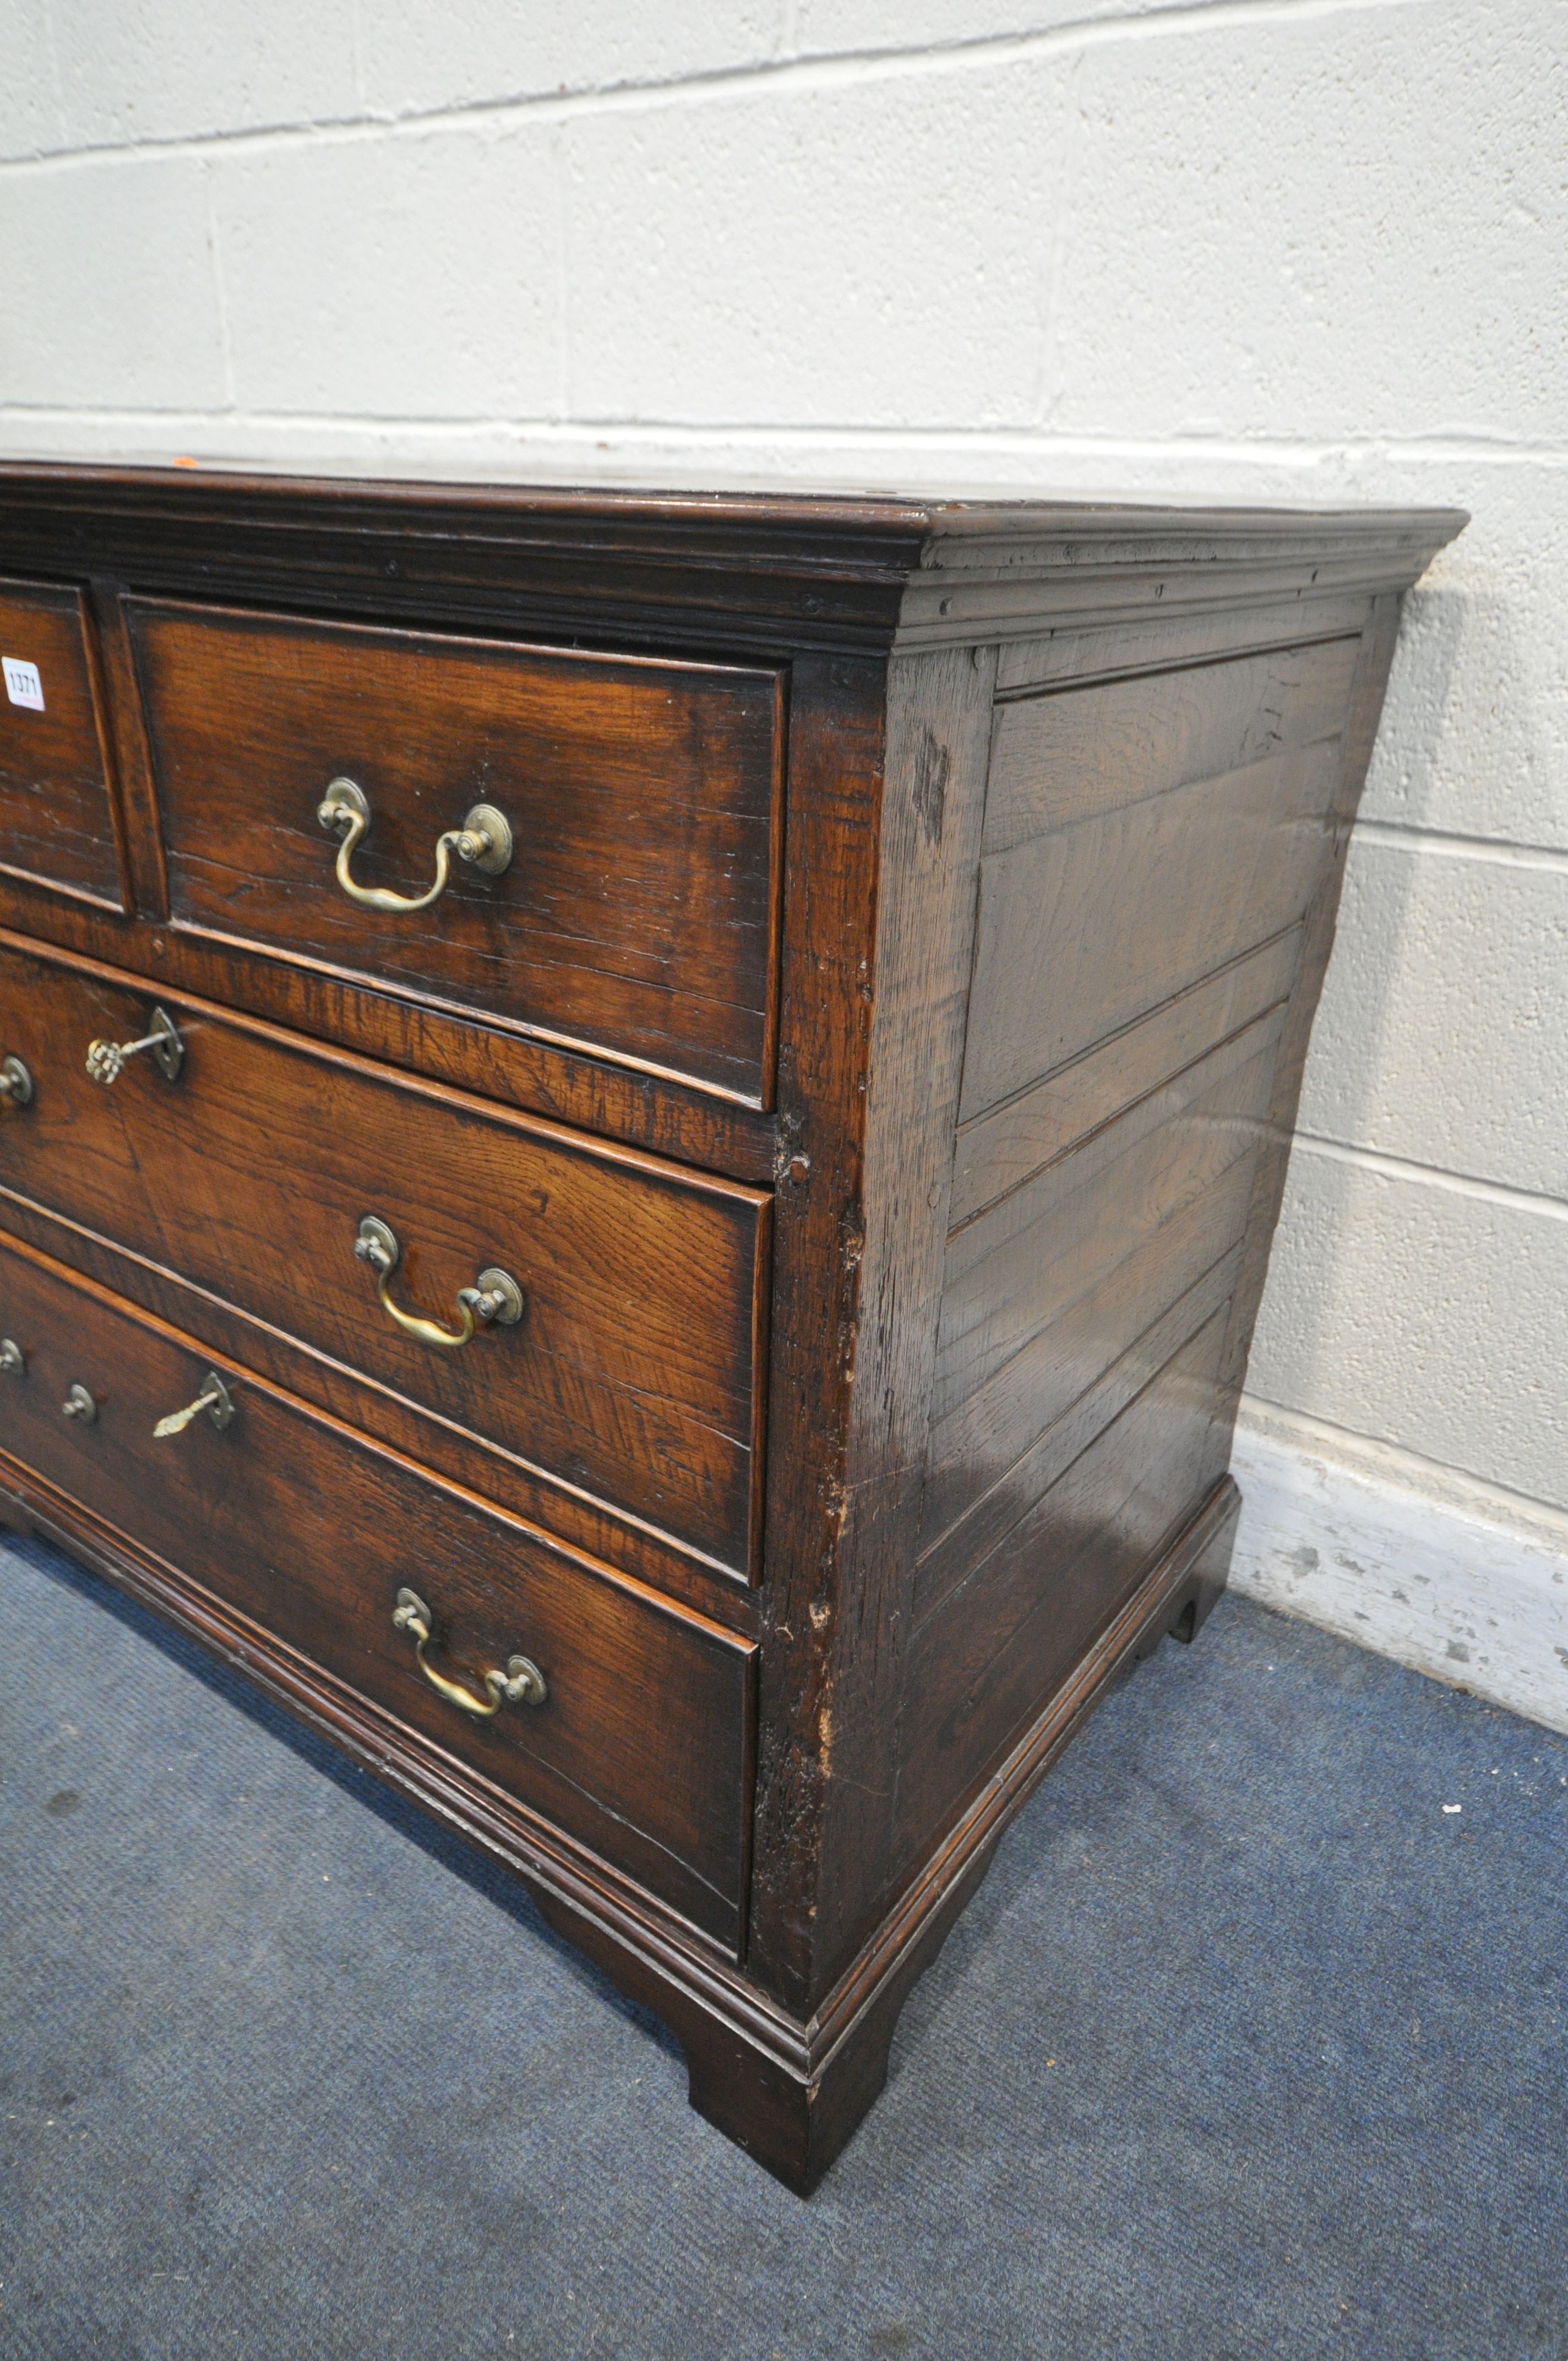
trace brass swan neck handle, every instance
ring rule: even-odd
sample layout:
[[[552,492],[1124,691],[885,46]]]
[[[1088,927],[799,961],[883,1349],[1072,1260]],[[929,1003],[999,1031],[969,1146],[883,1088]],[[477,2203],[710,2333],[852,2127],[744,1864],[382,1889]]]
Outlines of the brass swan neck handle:
[[[504,1671],[493,1666],[479,1675],[486,1692],[482,1697],[437,1670],[425,1656],[433,1628],[431,1611],[418,1594],[406,1587],[400,1588],[392,1618],[394,1627],[414,1639],[416,1656],[424,1676],[444,1698],[476,1718],[491,1718],[507,1703],[543,1704],[548,1693],[546,1681],[536,1664],[521,1653],[510,1656]]]
[[[479,1326],[517,1324],[526,1305],[522,1291],[508,1272],[493,1267],[481,1271],[475,1285],[458,1290],[459,1326],[455,1330],[401,1308],[389,1296],[389,1280],[401,1257],[401,1246],[390,1226],[378,1216],[367,1215],[360,1222],[353,1253],[376,1273],[378,1301],[399,1329],[421,1342],[442,1349],[458,1349],[469,1343]]]
[[[341,838],[334,869],[337,884],[347,897],[362,907],[390,913],[414,913],[428,907],[444,893],[450,881],[452,855],[486,874],[498,875],[505,872],[513,859],[514,840],[510,823],[495,807],[481,802],[470,807],[461,828],[445,831],[435,841],[435,879],[423,894],[411,896],[360,884],[352,877],[350,864],[353,853],[370,829],[372,815],[367,797],[354,780],[341,776],[330,782],[317,811],[321,828]]]

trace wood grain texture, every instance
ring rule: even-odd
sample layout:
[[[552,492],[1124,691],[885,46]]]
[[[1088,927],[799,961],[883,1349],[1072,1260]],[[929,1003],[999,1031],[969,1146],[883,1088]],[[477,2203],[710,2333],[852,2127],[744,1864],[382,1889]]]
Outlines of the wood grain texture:
[[[92,570],[170,593],[298,605],[303,585],[315,612],[455,623],[565,639],[613,623],[620,644],[884,655],[892,646],[1036,642],[1049,630],[1267,605],[1317,609],[1359,590],[1407,588],[1466,520],[1461,510],[1363,510],[1315,513],[1036,500],[997,502],[834,496],[797,491],[668,492],[354,481],[225,471],[14,462],[0,470],[0,544],[15,571],[48,571],[63,545],[89,554]]]
[[[91,620],[90,647],[95,650],[104,734],[112,749],[122,873],[126,881],[126,910],[159,924],[167,918],[169,906],[167,877],[154,784],[130,637],[126,627],[123,585],[99,578],[89,584],[85,603]],[[76,913],[78,939],[92,939],[106,931],[101,920],[82,925],[82,916]],[[142,930],[120,928],[121,936],[131,930],[146,949],[148,939]],[[70,940],[72,931],[69,925],[60,931]]]
[[[1197,610],[1176,615],[1155,611],[1143,619],[1068,622],[1042,637],[1013,639],[999,650],[997,686],[999,700],[1056,687],[1231,660],[1245,653],[1296,651],[1343,637],[1357,637],[1365,624],[1368,600],[1363,594],[1235,602],[1217,599]]]
[[[1343,724],[1359,640],[1351,637],[1324,644],[1274,652],[999,703],[994,727],[983,842],[985,855],[1001,854],[1047,831],[1201,781],[1219,778],[1260,761],[1337,735]]]
[[[512,1106],[738,1180],[771,1183],[778,1167],[778,1132],[772,1116],[693,1086],[661,1080],[512,1033],[455,1011],[439,1011],[298,964],[212,942],[164,927],[116,919],[0,872],[0,939],[56,944],[126,980],[235,1007],[403,1070],[425,1075]]]
[[[1095,1044],[1048,1077],[960,1126],[957,1135],[951,1218],[955,1229],[1014,1191],[1064,1151],[1151,1089],[1288,998],[1299,955],[1299,928],[1295,928],[1245,954]]]
[[[1329,816],[1329,827],[1302,927],[1299,958],[1277,1065],[1266,1152],[1259,1159],[1247,1223],[1245,1256],[1234,1302],[1224,1359],[1223,1380],[1231,1422],[1241,1389],[1282,1199],[1310,1036],[1332,943],[1351,829],[1362,793],[1393,657],[1398,624],[1398,599],[1387,593],[1373,600],[1353,681]]]
[[[901,1861],[916,1861],[959,1811],[1134,1591],[1173,1533],[1189,1520],[1224,1466],[1224,1445],[1215,1465],[1212,1437],[1226,1315],[1223,1307],[1090,1444],[940,1609],[924,1621],[909,1651],[895,1845]]]
[[[1057,830],[982,862],[979,932],[961,1113],[965,1120],[983,1111],[1301,917],[1322,856],[1328,809],[1340,765],[1332,742],[1288,754]]]
[[[93,1037],[129,1041],[146,1033],[152,1000],[61,961],[0,950],[0,1026],[36,1076],[35,1104],[0,1117],[0,1186],[130,1250],[454,1425],[500,1446],[562,1487],[612,1506],[745,1577],[755,1565],[769,1199],[763,1192],[703,1178],[411,1081],[214,1008],[167,998],[187,1049],[180,1082],[170,1086],[142,1056],[107,1090],[87,1078],[83,1052]],[[378,1303],[373,1275],[354,1256],[358,1223],[368,1213],[389,1223],[405,1252],[392,1284],[393,1301],[453,1326],[458,1290],[491,1265],[510,1271],[528,1300],[519,1325],[485,1331],[459,1352],[440,1351],[400,1334]],[[441,1428],[431,1428],[427,1456],[442,1464]]]
[[[931,1410],[938,1425],[1003,1370],[1033,1336],[1196,1201],[1205,1199],[1232,1167],[1255,1159],[1269,1104],[1282,1017],[1278,1011],[1267,1015],[1135,1104],[953,1235],[948,1245]]]
[[[823,1749],[825,1712],[830,1735],[839,1597],[836,1559],[844,1519],[844,1466],[855,1379],[855,1304],[864,1246],[862,1199],[864,1090],[870,1059],[871,963],[877,892],[877,834],[883,769],[885,667],[875,663],[811,656],[793,668],[778,1093],[782,1175],[775,1201],[756,1817],[748,1968],[792,2013],[807,2018],[820,1995],[816,1935],[818,1855],[831,1767]]]
[[[433,1416],[429,1411],[230,1305],[183,1279],[8,1191],[0,1191],[0,1224],[18,1241],[95,1280],[107,1291],[161,1320],[208,1348],[214,1361],[233,1362],[411,1459],[487,1498],[550,1540],[557,1540],[750,1638],[760,1629],[756,1593],[740,1576],[587,1496],[572,1492],[493,1444]]]
[[[1359,642],[1346,637],[1139,673],[1117,666],[1113,634],[1096,642],[1104,678],[998,703],[982,841],[979,924],[938,1353],[899,1781],[897,1853],[915,1860],[1187,1518],[1223,1466],[1231,1406],[1223,1378],[1225,1339],[1270,1119],[1308,908],[1323,859]]]
[[[916,1525],[970,957],[992,671],[988,655],[950,653],[894,665],[886,682],[839,675],[836,713],[817,708],[797,672],[792,704],[795,752],[813,719],[831,769],[792,784],[781,1068],[810,1169],[803,1189],[781,1188],[774,1319],[795,1350],[773,1361],[761,1768],[752,1951],[762,1972],[798,2007],[817,2002],[874,1921],[886,1875],[894,1781],[893,1730]],[[823,1389],[822,1339],[831,1337],[833,1388]],[[854,763],[838,733],[851,717],[857,724]],[[817,1301],[802,1298],[803,1259],[815,1272]],[[869,700],[860,712],[839,701],[852,686]]]
[[[790,2188],[808,2194],[849,2139],[881,2087],[899,2009],[982,1878],[1008,1823],[1100,1700],[1168,1629],[1190,1636],[1200,1599],[1222,1588],[1239,1496],[1224,1479],[939,1846],[815,2015],[805,2023],[786,2014],[698,1932],[510,1796],[103,1522],[78,1501],[0,1454],[0,1522],[54,1541],[251,1677],[370,1769],[429,1807],[525,1879],[549,1925],[593,1960],[630,1998],[663,2016],[687,2055],[692,2103]]]
[[[940,1526],[941,1503],[931,1507],[932,1537],[922,1549],[915,1600],[915,1620],[922,1623],[1016,1528],[1066,1471],[1234,1293],[1243,1252],[1239,1240],[1207,1266],[1163,1309],[1157,1309],[1218,1235],[1225,1235],[1245,1199],[1245,1189],[1231,1188],[1237,1205],[1215,1207],[1200,1199],[1184,1226],[1205,1235],[1202,1249],[1181,1260],[1159,1234],[1113,1274],[1114,1285],[1086,1300],[1082,1320],[1069,1319],[1049,1334],[1048,1379],[1031,1388],[1028,1428],[1054,1411],[1053,1419],[1014,1459],[992,1445],[984,1451],[990,1481],[966,1485],[952,1522]],[[1103,1358],[1128,1331],[1134,1332],[1114,1358]],[[1249,1178],[1245,1166],[1237,1169],[1238,1180]],[[1113,1332],[1112,1321],[1118,1311],[1124,1315]],[[1137,1324],[1157,1310],[1146,1328]]]
[[[222,1433],[203,1416],[181,1436],[156,1442],[154,1422],[198,1396],[210,1356],[202,1348],[7,1240],[0,1249],[0,1317],[27,1355],[25,1378],[7,1379],[4,1450],[186,1575],[618,1863],[721,1941],[739,1942],[748,1810],[750,1652],[745,1644],[525,1532],[483,1501],[441,1484],[238,1369],[229,1368],[236,1415]],[[401,1585],[413,1587],[440,1618],[439,1665],[456,1676],[525,1652],[551,1684],[547,1703],[476,1722],[433,1692],[390,1618]],[[59,1408],[72,1383],[84,1384],[98,1404],[93,1422],[67,1422]]]
[[[1111,1682],[1168,1631],[1190,1637],[1222,1584],[1237,1496],[1223,1472],[1348,825],[1381,692],[1398,596],[1462,520],[1451,511],[1354,516],[263,480],[215,473],[0,467],[0,570],[89,585],[105,774],[134,917],[0,864],[0,921],[28,976],[18,1023],[69,989],[128,1017],[161,999],[192,1028],[187,1082],[159,1097],[135,1068],[105,1103],[43,1050],[36,1108],[0,1111],[0,1202],[28,1266],[96,1307],[58,1331],[69,1345],[127,1326],[112,1376],[159,1395],[193,1360],[230,1368],[264,1452],[231,1505],[148,1497],[134,1451],[92,1492],[90,1442],[51,1413],[0,1470],[3,1513],[31,1517],[234,1659],[527,1876],[551,1919],[678,2033],[699,2107],[795,2187],[811,2186],[877,2091],[896,2014],[1025,1794]],[[476,1666],[539,1629],[567,1670],[557,1742],[491,1776],[505,1734],[450,1730],[390,1631],[356,1620],[373,1520],[388,1514],[440,1581],[446,1661]],[[422,886],[434,835],[507,767],[541,858],[494,888],[468,876],[413,938],[339,939],[313,808],[326,776],[381,759],[366,874]],[[361,1212],[364,1156],[397,1192],[410,1297],[434,1312],[491,1257],[515,1267],[541,1307],[530,1389],[494,1382],[532,1351],[527,1322],[411,1388],[357,1265],[304,1293]],[[756,1466],[765,1415],[765,1514],[738,1519],[740,1446]],[[679,1514],[656,1531],[637,1484],[674,1485]],[[592,1737],[565,1716],[568,1691],[593,1698]],[[291,762],[298,814],[269,800]]]
[[[477,1007],[492,1016],[762,1104],[771,1095],[783,687],[774,673],[590,656],[495,642],[318,625],[286,618],[134,603],[127,609],[148,718],[175,923],[377,980],[399,991]],[[371,829],[354,857],[357,883],[417,896],[433,879],[436,840],[479,800],[501,808],[517,840],[512,866],[497,879],[455,863],[448,892],[426,911],[367,912],[346,897],[332,875],[337,841],[321,830],[316,809],[331,779],[353,776],[372,807]]]
[[[102,717],[94,689],[87,614],[79,590],[0,578],[0,654],[34,665],[40,678],[43,710],[0,697],[0,866],[119,909],[122,895]]]

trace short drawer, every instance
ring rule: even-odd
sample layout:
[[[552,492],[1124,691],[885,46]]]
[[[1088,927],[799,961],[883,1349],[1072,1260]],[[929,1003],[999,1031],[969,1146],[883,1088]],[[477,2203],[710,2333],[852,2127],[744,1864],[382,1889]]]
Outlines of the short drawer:
[[[44,1258],[0,1239],[0,1330],[22,1365],[0,1371],[0,1483],[6,1460],[45,1480],[111,1528],[614,1864],[730,1948],[739,1940],[750,1807],[751,1645],[655,1598],[293,1400]],[[496,1700],[483,1675],[522,1657],[543,1677],[543,1699],[505,1698],[483,1719],[437,1690],[394,1613],[406,1588],[430,1610],[429,1671],[480,1705]],[[232,1414],[221,1427],[203,1408],[180,1433],[156,1438],[157,1422],[212,1393],[211,1375],[221,1378]]]
[[[30,1103],[0,1105],[0,1186],[137,1255],[458,1429],[744,1577],[755,1557],[768,1207],[766,1192],[705,1176],[416,1081],[254,1021],[118,982],[71,957],[0,948],[0,1054],[18,1057],[33,1082]],[[130,1054],[111,1086],[88,1076],[88,1044],[148,1038],[159,1008],[179,1038],[171,1080],[157,1046]],[[506,1273],[521,1294],[521,1315],[510,1324],[462,1300],[488,1270]],[[389,1275],[356,1253],[368,1217],[387,1225],[400,1251]],[[466,1308],[478,1316],[466,1345],[434,1341],[462,1333]],[[441,1429],[432,1429],[430,1456],[440,1464]]]
[[[760,1104],[772,1087],[783,678],[773,671],[598,655],[149,602],[126,609],[137,655],[164,833],[172,915],[178,925],[330,969]],[[345,777],[362,798],[368,831],[340,858],[346,822],[324,829],[318,815],[331,784]],[[474,862],[454,840],[479,805],[505,822]],[[368,906],[367,893],[418,902],[445,863],[446,885],[419,908]]]
[[[119,870],[82,603],[74,589],[0,579],[0,869],[121,907]]]

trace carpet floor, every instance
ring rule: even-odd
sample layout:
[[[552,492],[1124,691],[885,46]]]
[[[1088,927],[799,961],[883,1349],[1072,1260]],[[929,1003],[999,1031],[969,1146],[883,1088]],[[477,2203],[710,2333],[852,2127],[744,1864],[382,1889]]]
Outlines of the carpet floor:
[[[904,2013],[885,2096],[809,2204],[790,2196],[687,2109],[679,2052],[543,1928],[510,1879],[42,1544],[0,1544],[0,2349],[37,2361],[630,2356],[635,2361],[844,2361],[844,2356],[1213,2361],[1267,2355],[1471,2361],[1568,2356],[1564,1862],[1568,1741],[1241,1600],[1226,1598],[1194,1649],[1166,1648],[1113,1697],[1019,1818],[972,1905]]]

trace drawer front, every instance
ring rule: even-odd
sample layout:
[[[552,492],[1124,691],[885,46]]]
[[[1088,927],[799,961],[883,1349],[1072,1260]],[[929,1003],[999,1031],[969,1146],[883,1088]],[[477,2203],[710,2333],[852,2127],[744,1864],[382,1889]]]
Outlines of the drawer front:
[[[759,1103],[771,1085],[782,683],[773,671],[587,655],[136,601],[129,606],[160,807],[175,922],[452,1005]],[[418,911],[365,907],[337,879],[339,837],[318,820],[325,789],[339,776],[353,780],[368,806],[369,829],[345,865],[349,885],[415,899],[435,883],[438,840],[479,803],[499,811],[511,831],[511,859],[499,875],[449,854],[450,881],[439,898]]]
[[[767,1194],[620,1150],[218,1011],[119,984],[61,956],[0,950],[0,1053],[19,1057],[34,1080],[30,1104],[0,1106],[0,1191],[11,1191],[135,1253],[443,1420],[743,1576],[754,1559]],[[365,1217],[385,1222],[402,1250],[384,1291],[395,1310],[460,1333],[460,1294],[491,1268],[510,1274],[525,1300],[516,1324],[481,1324],[459,1349],[409,1335],[378,1298],[377,1269],[356,1255]],[[144,1038],[159,1005],[174,1023],[184,1055],[171,1082],[148,1049],[132,1055],[108,1088],[87,1075],[88,1043]]]
[[[49,1261],[0,1239],[0,1332],[21,1351],[23,1373],[0,1372],[0,1453],[68,1494],[105,1523],[609,1860],[732,1949],[739,1938],[750,1797],[751,1646],[625,1584],[225,1362],[217,1363],[234,1413],[222,1430],[202,1411],[181,1433],[156,1439],[157,1421],[201,1397],[214,1356]],[[392,1615],[405,1586],[427,1605],[433,1621],[426,1658],[438,1675],[486,1701],[485,1672],[523,1655],[544,1677],[543,1702],[508,1701],[482,1720],[439,1695]],[[64,1415],[73,1386],[91,1399],[93,1415]]]
[[[0,580],[0,655],[5,662],[0,686],[0,867],[27,877],[122,907],[115,836],[82,599],[72,589]]]

